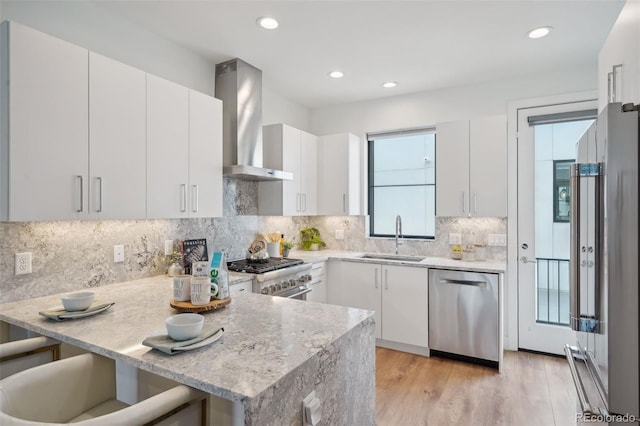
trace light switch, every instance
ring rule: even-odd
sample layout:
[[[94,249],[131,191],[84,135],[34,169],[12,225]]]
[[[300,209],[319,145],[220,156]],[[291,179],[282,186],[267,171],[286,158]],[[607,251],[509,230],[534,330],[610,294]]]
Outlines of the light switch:
[[[487,244],[488,242],[488,246],[505,246],[507,245],[507,241],[506,234],[489,234]]]
[[[338,229],[336,230],[335,231],[335,239],[338,240],[344,240],[344,230],[342,229]]]
[[[449,244],[452,245],[461,245],[461,234],[457,233],[449,233]]]
[[[164,254],[167,255],[171,255],[173,252],[173,240],[165,240],[164,250]]]

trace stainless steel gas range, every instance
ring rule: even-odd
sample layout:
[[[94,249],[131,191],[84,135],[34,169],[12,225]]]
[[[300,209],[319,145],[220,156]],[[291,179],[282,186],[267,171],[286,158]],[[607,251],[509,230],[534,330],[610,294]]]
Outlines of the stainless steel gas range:
[[[310,271],[313,265],[302,262],[304,260],[285,258],[270,258],[259,262],[244,259],[231,261],[227,263],[228,268],[231,273],[253,275],[252,290],[253,292],[267,295],[306,300],[306,296],[311,290],[308,284],[311,280]]]

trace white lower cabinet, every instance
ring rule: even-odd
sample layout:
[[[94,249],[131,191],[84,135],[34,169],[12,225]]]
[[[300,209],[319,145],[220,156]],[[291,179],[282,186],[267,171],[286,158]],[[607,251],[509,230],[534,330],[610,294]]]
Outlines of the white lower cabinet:
[[[313,264],[310,274],[312,278],[309,284],[313,291],[307,294],[307,301],[322,303],[327,303],[327,276],[325,272],[326,270],[326,262],[319,262]]]
[[[328,278],[331,284],[328,288],[328,303],[375,311],[376,338],[388,341],[424,347],[428,346],[428,270],[424,268],[337,260],[330,263]]]

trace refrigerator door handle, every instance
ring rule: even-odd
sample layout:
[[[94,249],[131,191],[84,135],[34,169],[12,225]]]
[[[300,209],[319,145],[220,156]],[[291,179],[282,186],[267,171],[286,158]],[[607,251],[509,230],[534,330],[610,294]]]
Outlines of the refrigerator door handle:
[[[570,230],[570,323],[572,330],[596,333],[600,333],[601,307],[600,289],[601,285],[601,261],[604,227],[600,224],[603,218],[604,202],[603,192],[604,188],[604,180],[602,176],[603,163],[574,163],[571,169]],[[581,178],[594,178],[595,182],[594,200],[595,204],[594,220],[595,244],[587,249],[581,245],[580,237],[581,221],[580,203],[581,193]],[[594,266],[594,310],[593,314],[583,314],[580,309],[581,303],[580,268],[586,266]],[[595,258],[588,262],[580,260],[581,252],[587,252]]]

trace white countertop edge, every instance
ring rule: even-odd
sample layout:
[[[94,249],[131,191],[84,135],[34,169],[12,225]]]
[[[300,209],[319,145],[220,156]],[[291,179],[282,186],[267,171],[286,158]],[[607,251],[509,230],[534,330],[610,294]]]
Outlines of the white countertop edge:
[[[412,262],[381,259],[365,259],[361,258],[366,252],[338,251],[329,250],[309,251],[294,250],[290,254],[289,258],[300,259],[310,263],[316,263],[331,260],[344,260],[361,262],[426,268],[443,269],[447,269],[482,272],[505,273],[507,266],[506,261],[497,261],[493,260],[479,261],[472,261],[456,260],[448,258],[432,257],[425,256],[424,260],[417,262]],[[418,257],[420,255],[412,255]]]

